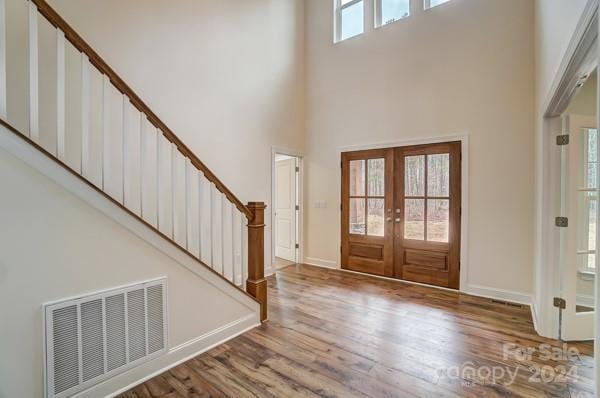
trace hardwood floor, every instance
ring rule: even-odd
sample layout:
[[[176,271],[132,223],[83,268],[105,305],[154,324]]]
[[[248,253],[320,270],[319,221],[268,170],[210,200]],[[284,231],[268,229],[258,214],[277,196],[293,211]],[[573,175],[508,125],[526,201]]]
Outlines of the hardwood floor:
[[[269,278],[269,321],[262,326],[170,370],[122,395],[129,398],[168,397],[491,397],[592,397],[593,347],[588,343],[570,343],[567,347],[580,353],[563,359],[562,343],[539,337],[534,331],[529,308],[522,308],[447,291],[379,279],[356,274],[301,265],[286,268]],[[546,358],[550,346],[556,349],[554,357]]]

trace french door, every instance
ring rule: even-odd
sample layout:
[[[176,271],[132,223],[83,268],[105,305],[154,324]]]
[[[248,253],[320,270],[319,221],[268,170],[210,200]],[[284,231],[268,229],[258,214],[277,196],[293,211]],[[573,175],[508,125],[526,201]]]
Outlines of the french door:
[[[342,257],[343,268],[356,271],[391,277],[394,273],[393,248],[394,226],[392,222],[394,159],[394,149],[383,149],[346,153],[342,154],[342,218]]]
[[[459,285],[460,253],[461,164],[461,144],[457,142],[342,153],[342,268],[350,270],[457,289]]]

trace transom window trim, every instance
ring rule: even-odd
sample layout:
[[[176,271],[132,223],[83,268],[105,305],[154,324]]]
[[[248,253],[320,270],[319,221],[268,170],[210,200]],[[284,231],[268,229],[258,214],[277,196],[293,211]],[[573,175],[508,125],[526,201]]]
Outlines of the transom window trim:
[[[334,0],[334,42],[337,43],[364,33],[364,0]],[[359,32],[345,37],[343,29],[344,29],[343,13],[346,11],[359,4],[363,7],[362,13],[363,17],[362,26]]]

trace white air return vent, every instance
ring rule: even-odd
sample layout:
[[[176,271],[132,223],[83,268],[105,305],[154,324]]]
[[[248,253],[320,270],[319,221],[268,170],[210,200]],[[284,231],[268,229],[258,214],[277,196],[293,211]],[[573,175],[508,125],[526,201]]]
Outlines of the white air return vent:
[[[52,398],[68,397],[166,352],[167,348],[167,288],[166,277],[157,280],[141,283],[73,299],[48,304],[44,306],[45,323],[45,357],[46,397]]]

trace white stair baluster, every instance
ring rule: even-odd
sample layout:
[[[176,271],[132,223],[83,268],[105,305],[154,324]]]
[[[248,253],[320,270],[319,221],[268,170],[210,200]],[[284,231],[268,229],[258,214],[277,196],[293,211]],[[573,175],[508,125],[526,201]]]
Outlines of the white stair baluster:
[[[176,181],[177,159],[177,147],[173,144],[171,144],[171,198],[171,204],[172,202],[171,211],[171,216],[172,220],[171,227],[171,237],[174,242],[177,235],[175,235],[176,227],[176,202]]]
[[[6,16],[6,5],[5,0],[0,0],[0,118],[7,120],[7,96],[6,57],[6,37],[7,33]]]
[[[192,223],[190,222],[191,212],[191,164],[189,159],[185,157],[185,166],[184,175],[185,187],[184,191],[185,199],[185,246],[188,251],[190,251],[190,243],[193,232],[192,229]]]
[[[102,77],[102,189],[107,193],[107,179],[111,172],[111,160],[110,122],[110,115],[109,111],[110,107],[109,98],[110,80],[105,74]]]
[[[147,136],[145,128],[146,118],[144,113],[140,112],[140,126],[139,131],[140,135],[140,139],[139,146],[140,144],[139,163],[139,188],[140,210],[140,217],[144,220],[144,161],[147,155]]]
[[[129,173],[128,160],[129,149],[128,140],[128,133],[129,119],[128,121],[129,113],[129,100],[127,96],[123,94],[122,99],[122,204],[125,205],[126,203],[126,188],[128,184],[127,178]]]
[[[160,198],[160,191],[161,187],[160,180],[160,167],[161,161],[160,152],[161,152],[160,148],[161,138],[162,134],[160,130],[156,129],[156,193],[155,191],[156,197],[156,225],[158,230],[160,230],[161,223],[160,214],[160,207],[161,203]]]
[[[235,241],[235,217],[236,209],[232,202],[230,204],[231,230],[231,257],[232,279],[232,283],[236,285],[236,253],[235,246],[236,248]]]
[[[203,180],[203,174],[199,172],[198,175],[198,238],[199,246],[198,253],[198,257],[202,262],[203,250],[203,243],[202,222],[204,221],[203,212],[204,208],[204,204],[203,187],[204,187]]]
[[[221,240],[220,244],[221,258],[221,275],[225,277],[227,273],[225,272],[226,268],[225,253],[225,234],[226,222],[225,218],[226,208],[226,199],[224,195],[220,193],[221,205],[220,213],[221,219]]]
[[[90,150],[89,146],[90,144],[90,66],[89,59],[83,52],[81,55],[81,127],[81,160],[80,169],[81,175],[85,178],[89,178],[90,170],[89,154]]]
[[[57,145],[56,152],[58,159],[64,162],[65,160],[65,145],[66,123],[66,93],[65,95],[66,87],[65,44],[65,36],[63,31],[57,30],[56,38],[57,52],[57,85],[56,89],[57,111]]]
[[[246,292],[246,281],[248,272],[247,271],[247,224],[248,222],[246,216],[242,213],[240,213],[241,240],[241,265],[242,275],[241,288]]]
[[[29,136],[34,142],[39,142],[39,57],[38,45],[39,40],[38,31],[38,13],[36,5],[32,1],[28,1],[28,8],[29,43],[29,130]]]

